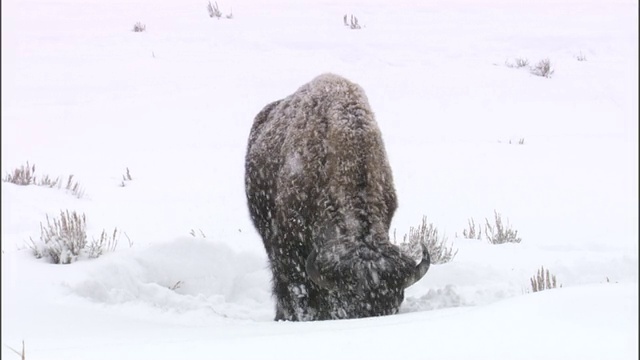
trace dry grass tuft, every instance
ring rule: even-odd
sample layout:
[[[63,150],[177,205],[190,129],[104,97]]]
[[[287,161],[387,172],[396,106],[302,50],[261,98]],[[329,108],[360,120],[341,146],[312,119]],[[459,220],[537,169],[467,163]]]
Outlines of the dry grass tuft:
[[[24,339],[22,342],[22,350],[20,351],[18,351],[7,345],[6,345],[8,348],[19,356],[20,356],[22,360],[25,360],[26,358],[25,348]]]
[[[558,287],[556,276],[550,273],[548,269],[544,269],[544,267],[540,267],[542,268],[537,271],[537,274],[530,279],[532,291],[535,292],[542,291],[548,289],[552,289]],[[562,285],[558,286],[562,288]]]
[[[59,177],[53,179],[48,175],[44,175],[39,181],[35,174],[36,169],[35,165],[30,165],[28,161],[27,163],[19,168],[14,169],[14,171],[6,175],[3,181],[12,183],[23,186],[30,185],[34,185],[62,189],[62,184]],[[82,198],[84,195],[84,190],[78,182],[73,181],[74,175],[69,175],[65,188],[71,194],[78,198]]]
[[[482,237],[482,229],[480,225],[477,226],[477,231],[475,222],[473,218],[469,218],[468,221],[469,229],[464,229],[463,232],[463,237],[467,239],[476,239],[480,240]]]
[[[33,184],[36,184],[35,169],[35,165],[30,165],[28,161],[25,165],[27,166],[23,165],[19,168],[14,169],[13,173],[7,173],[3,181],[8,182],[19,185],[25,186]]]

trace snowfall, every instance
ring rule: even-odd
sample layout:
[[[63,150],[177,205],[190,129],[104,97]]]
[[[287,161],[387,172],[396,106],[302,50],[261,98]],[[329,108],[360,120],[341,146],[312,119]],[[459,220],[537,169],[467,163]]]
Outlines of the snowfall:
[[[222,18],[210,18],[206,0],[2,0],[2,100],[1,169],[3,178],[28,162],[39,180],[47,176],[78,184],[78,190],[1,182],[2,359],[94,359],[638,359],[638,0],[261,0],[217,0]],[[450,262],[433,265],[421,280],[407,289],[399,314],[381,317],[315,322],[274,322],[275,303],[271,293],[271,275],[262,242],[249,217],[244,190],[244,157],[253,117],[267,104],[291,94],[299,87],[325,71],[339,74],[362,86],[375,113],[393,172],[399,207],[391,224],[390,237],[399,243],[425,216],[456,254]],[[29,244],[40,241],[41,227],[67,210],[85,215],[88,241],[115,232],[118,246],[97,258],[82,257],[65,266],[34,256]],[[522,242],[494,245],[486,239],[466,239],[464,233],[472,219],[480,227],[497,214],[518,234]],[[530,281],[542,267],[556,277],[558,287],[534,292]],[[548,78],[536,73],[536,66],[547,58],[553,71]],[[145,31],[132,31],[138,21]],[[351,15],[360,27],[351,29]]]

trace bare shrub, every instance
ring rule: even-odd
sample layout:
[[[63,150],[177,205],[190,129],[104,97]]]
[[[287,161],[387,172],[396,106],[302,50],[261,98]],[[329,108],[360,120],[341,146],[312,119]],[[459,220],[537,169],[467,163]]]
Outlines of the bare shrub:
[[[181,287],[183,283],[184,282],[180,280],[178,281],[173,285],[168,287],[169,289],[174,291]]]
[[[22,360],[24,360],[26,359],[24,339],[22,342],[22,350],[20,351],[18,351],[7,345],[6,345],[8,348],[19,356],[20,356]]]
[[[494,210],[495,224],[491,224],[487,218],[486,220],[485,231],[485,235],[490,243],[494,244],[515,243],[521,243],[521,238],[517,236],[518,234],[517,230],[511,229],[508,224],[504,225],[502,221],[501,215]]]
[[[531,73],[535,75],[543,77],[550,78],[553,73],[554,73],[554,69],[553,69],[549,59],[543,59],[536,64],[536,66],[531,69]]]
[[[353,15],[351,15],[350,20],[350,28],[353,29],[361,29],[361,26],[359,25],[357,17],[356,17]]]
[[[74,175],[69,175],[65,189],[73,195],[78,198],[82,198],[84,195],[84,189],[80,186],[78,182],[74,181],[73,180]]]
[[[423,216],[421,224],[417,228],[411,227],[408,235],[404,236],[403,241],[400,245],[403,249],[418,259],[421,255],[422,244],[426,246],[430,256],[431,264],[443,264],[453,260],[459,250],[453,250],[452,246],[447,246],[447,240],[446,236],[440,237],[437,229],[432,223],[428,223],[426,216]]]
[[[581,51],[576,57],[577,60],[582,62],[583,61],[587,61],[586,55],[584,55]]]
[[[13,173],[7,173],[3,181],[8,182],[15,184],[24,186],[34,184],[36,183],[35,170],[35,165],[29,165],[29,161],[25,164],[27,166],[23,165],[19,168],[14,169]]]
[[[125,187],[127,182],[132,180],[132,176],[131,176],[129,168],[127,166],[126,171],[126,173],[122,175],[122,181],[120,185],[121,187]]]
[[[343,24],[351,29],[361,29],[361,26],[359,25],[358,18],[352,14],[350,15],[345,14],[343,17]]]
[[[480,240],[482,237],[482,229],[480,225],[477,226],[477,232],[476,230],[476,226],[475,222],[473,218],[469,218],[468,221],[469,228],[463,230],[463,237],[467,239],[476,239]]]
[[[46,175],[36,183],[39,186],[43,186],[51,188],[57,187],[59,188],[61,187],[60,178],[58,177],[54,179],[49,177],[49,175]]]
[[[558,287],[556,276],[550,273],[548,269],[544,269],[544,267],[540,267],[542,268],[537,271],[537,274],[530,279],[532,291],[535,292],[541,291]],[[560,284],[559,287],[563,287]]]
[[[529,64],[529,60],[525,58],[515,58],[513,63],[509,62],[509,60],[507,60],[505,61],[505,65],[510,68],[518,68],[527,67]]]
[[[529,65],[529,60],[525,58],[516,58],[515,61],[515,65],[518,69],[519,68],[525,67]]]
[[[202,230],[200,229],[199,228],[197,233],[193,228],[192,230],[191,228],[190,233],[193,237],[197,237],[206,238],[206,236]]]
[[[118,243],[118,231],[115,227],[113,232],[110,236],[104,229],[98,239],[94,238],[88,245],[87,250],[89,258],[97,258],[105,252],[111,252],[115,251]]]
[[[136,32],[142,32],[146,30],[146,25],[145,25],[140,22],[136,22],[138,23],[134,24],[133,31]]]
[[[215,17],[219,20],[222,15],[222,13],[219,9],[217,2],[215,2],[212,6],[212,4],[209,0],[207,8],[209,13],[209,15],[211,18]]]
[[[125,231],[124,233],[125,237],[126,237],[128,242],[129,248],[133,247],[134,243]]]
[[[55,264],[69,264],[77,260],[83,256],[91,258],[96,258],[108,251],[115,251],[118,241],[119,232],[116,227],[110,236],[104,229],[99,238],[93,240],[89,243],[87,242],[86,225],[86,215],[67,211],[61,211],[59,218],[50,219],[48,214],[46,226],[40,223],[41,233],[39,242],[30,237],[30,243],[26,243],[36,258],[45,258]],[[129,246],[133,245],[129,238]]]
[[[56,264],[68,264],[76,260],[87,243],[86,226],[86,218],[84,214],[80,215],[74,211],[70,213],[67,209],[66,211],[61,211],[60,217],[52,220],[47,216],[47,223],[45,227],[41,222],[41,234],[39,244],[30,238],[31,244],[29,245],[34,255],[38,258],[46,257],[52,262]]]
[[[35,174],[36,169],[35,165],[30,165],[27,161],[26,165],[16,169],[11,173],[7,174],[3,180],[9,182],[20,185],[34,185],[52,188],[56,187],[61,190],[62,184],[59,177],[55,178],[52,178],[48,175],[44,175],[39,181]],[[73,182],[73,175],[69,175],[65,188],[67,191],[78,198],[82,198],[84,195],[84,191],[78,182]]]
[[[520,68],[525,67],[529,65],[529,60],[525,58],[516,58],[513,63],[512,63],[508,61],[505,62],[506,66],[512,68]]]

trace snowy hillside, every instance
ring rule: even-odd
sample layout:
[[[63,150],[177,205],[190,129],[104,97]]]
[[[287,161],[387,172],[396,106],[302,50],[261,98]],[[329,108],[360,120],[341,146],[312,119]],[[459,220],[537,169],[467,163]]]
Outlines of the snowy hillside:
[[[29,162],[39,180],[46,175],[79,183],[80,192],[2,181],[2,359],[19,359],[23,340],[27,359],[286,359],[421,358],[463,359],[638,359],[638,2],[631,0],[479,0],[366,0],[220,0],[222,19],[209,18],[206,1],[197,0],[6,0],[2,2],[2,110],[1,167],[3,177]],[[391,226],[399,240],[425,216],[458,252],[451,262],[432,266],[424,278],[408,289],[399,315],[364,319],[300,323],[276,322],[266,253],[248,215],[244,186],[244,155],[253,118],[269,102],[283,98],[324,71],[339,74],[363,86],[378,120],[394,176],[399,206]],[[65,266],[34,258],[29,243],[40,239],[42,225],[67,210],[85,214],[89,240],[117,230],[117,248],[95,259],[84,258]],[[470,218],[482,226],[497,211],[523,241],[498,245],[462,236]],[[561,287],[532,293],[530,280],[542,266],[556,276]],[[547,58],[554,72],[548,77],[534,75],[536,65]],[[344,15],[358,17],[359,30],[344,25]],[[146,31],[131,31],[139,21]]]

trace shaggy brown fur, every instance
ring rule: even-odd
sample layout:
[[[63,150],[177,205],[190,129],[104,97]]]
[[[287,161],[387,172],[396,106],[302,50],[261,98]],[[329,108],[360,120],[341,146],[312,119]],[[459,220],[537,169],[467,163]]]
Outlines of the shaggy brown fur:
[[[392,174],[378,127],[364,91],[357,85],[335,74],[323,74],[301,87],[293,95],[267,105],[256,117],[250,133],[246,159],[245,185],[250,215],[263,240],[273,274],[273,291],[277,301],[276,320],[309,320],[362,317],[396,313],[403,299],[404,285],[415,269],[415,263],[389,242],[389,228],[397,203]],[[315,283],[306,271],[307,258],[315,250],[314,262],[323,279],[335,286],[328,288]]]

